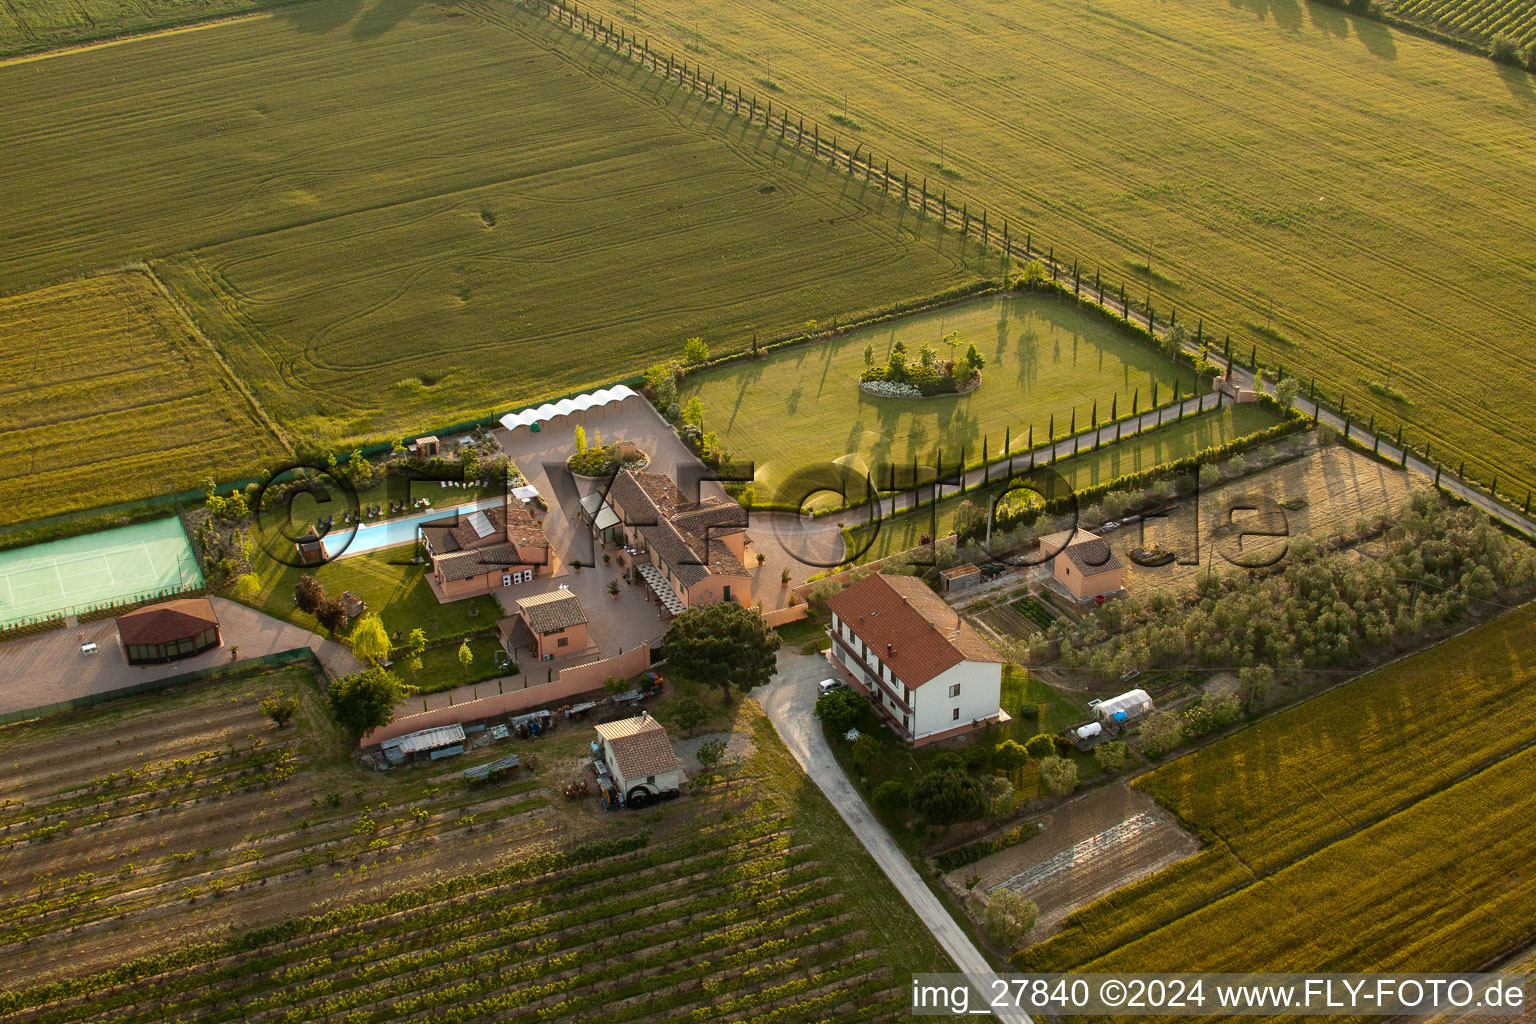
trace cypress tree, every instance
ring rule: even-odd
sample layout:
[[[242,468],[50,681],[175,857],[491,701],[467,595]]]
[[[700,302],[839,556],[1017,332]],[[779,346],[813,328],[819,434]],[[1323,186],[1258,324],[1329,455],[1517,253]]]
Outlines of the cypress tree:
[[[1132,417],[1136,416],[1138,414],[1139,402],[1139,387],[1135,389],[1133,394]]]
[[[1075,424],[1075,405],[1071,412],[1069,431],[1069,435],[1076,435]]]
[[[1114,421],[1118,420],[1117,410],[1118,400],[1118,395],[1116,394],[1112,399],[1111,420]]]
[[[1091,428],[1097,428],[1097,402],[1095,399],[1092,404],[1090,424]]]
[[[1224,357],[1230,370],[1231,350],[1231,345],[1230,332],[1226,336],[1224,348]]]
[[[1158,406],[1159,382],[1154,381],[1152,385],[1151,401],[1154,409]]]
[[[983,447],[983,454],[982,458],[984,474],[984,484],[990,483],[989,443],[988,435],[984,434]]]
[[[1250,367],[1256,374],[1258,370],[1256,343],[1254,344],[1251,351],[1250,360]]]
[[[1457,474],[1458,479],[1464,482],[1465,478],[1464,473],[1464,468],[1465,464],[1463,459],[1458,465]]]
[[[1440,486],[1442,467],[1438,462],[1436,465],[1436,470],[1434,480],[1434,486],[1438,489]]]
[[[1052,413],[1049,418],[1048,433],[1048,443],[1054,442],[1054,413]]]
[[[1396,432],[1396,441],[1395,443],[1400,449],[1402,444],[1402,425],[1401,421]]]
[[[1198,319],[1197,328],[1197,347],[1203,344],[1203,317]]]
[[[1523,514],[1529,514],[1532,495],[1530,490],[1528,490],[1523,507]]]

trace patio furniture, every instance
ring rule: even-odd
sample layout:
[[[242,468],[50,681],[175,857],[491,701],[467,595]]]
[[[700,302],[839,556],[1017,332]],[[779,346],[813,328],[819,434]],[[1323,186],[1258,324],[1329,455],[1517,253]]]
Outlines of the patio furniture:
[[[80,645],[81,653],[85,655],[93,655],[99,653],[99,647],[97,643],[93,642],[87,642]]]

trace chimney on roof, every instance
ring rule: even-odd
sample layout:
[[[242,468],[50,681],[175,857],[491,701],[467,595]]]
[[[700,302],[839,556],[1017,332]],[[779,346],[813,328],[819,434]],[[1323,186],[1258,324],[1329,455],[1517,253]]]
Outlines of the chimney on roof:
[[[889,658],[894,655],[894,649],[893,644],[887,642],[887,657]]]

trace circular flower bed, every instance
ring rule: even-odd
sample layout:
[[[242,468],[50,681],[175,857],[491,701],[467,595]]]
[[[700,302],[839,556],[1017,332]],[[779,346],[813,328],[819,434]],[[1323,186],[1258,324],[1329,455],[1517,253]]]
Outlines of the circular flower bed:
[[[610,444],[590,447],[584,452],[573,454],[568,460],[568,467],[575,475],[587,477],[605,477],[621,469],[640,470],[649,464],[648,455],[636,447],[632,442],[620,441]]]

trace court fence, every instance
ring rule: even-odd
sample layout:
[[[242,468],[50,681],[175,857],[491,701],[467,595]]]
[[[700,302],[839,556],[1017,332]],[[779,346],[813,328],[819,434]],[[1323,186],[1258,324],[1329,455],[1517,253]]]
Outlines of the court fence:
[[[22,710],[0,714],[0,726],[84,708],[124,698],[168,689],[189,684],[206,682],[266,667],[279,667],[308,661],[313,669],[324,675],[323,666],[314,650],[305,646],[285,651],[244,659],[160,679],[152,680]]]
[[[64,606],[45,615],[9,621],[0,626],[0,643],[65,628],[70,617],[81,623],[114,617],[150,603],[176,598],[202,595],[209,592],[205,584],[199,583],[162,588],[98,604]]]

